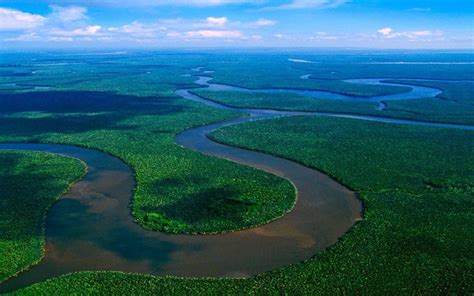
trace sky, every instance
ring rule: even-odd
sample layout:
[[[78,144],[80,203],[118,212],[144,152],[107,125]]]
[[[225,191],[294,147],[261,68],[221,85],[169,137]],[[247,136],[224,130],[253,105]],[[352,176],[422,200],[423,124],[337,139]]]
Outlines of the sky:
[[[409,49],[428,48],[451,48],[474,49],[474,0],[251,0],[1,0],[0,5],[0,49],[56,48],[180,48],[243,47],[259,48],[270,47],[347,48],[405,48]]]

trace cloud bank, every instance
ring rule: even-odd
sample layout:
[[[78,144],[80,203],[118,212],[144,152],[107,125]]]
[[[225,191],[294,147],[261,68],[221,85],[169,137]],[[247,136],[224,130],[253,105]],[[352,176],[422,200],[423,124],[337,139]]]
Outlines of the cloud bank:
[[[13,9],[5,8],[0,8],[0,31],[11,31],[33,29],[42,26],[46,22],[46,18],[40,15],[32,14]]]

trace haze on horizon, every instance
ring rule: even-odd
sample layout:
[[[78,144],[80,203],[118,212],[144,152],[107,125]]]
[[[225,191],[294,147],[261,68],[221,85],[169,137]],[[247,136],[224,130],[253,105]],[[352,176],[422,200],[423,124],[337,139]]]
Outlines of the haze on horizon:
[[[438,0],[431,1],[421,0],[408,1],[326,0],[280,0],[276,1],[256,0],[101,0],[3,0],[0,6],[0,49],[60,48],[142,48],[149,49],[172,48],[233,47],[275,47],[358,48],[469,49],[474,49],[473,21],[474,17],[474,4],[468,0],[451,2]]]

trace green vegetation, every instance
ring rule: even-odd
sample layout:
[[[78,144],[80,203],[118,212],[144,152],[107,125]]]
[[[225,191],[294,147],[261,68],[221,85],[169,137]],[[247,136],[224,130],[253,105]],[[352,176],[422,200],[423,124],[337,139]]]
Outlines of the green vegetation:
[[[362,114],[447,123],[474,124],[474,99],[472,95],[474,87],[472,81],[456,82],[454,80],[472,80],[474,73],[473,66],[460,64],[450,65],[449,61],[458,57],[440,54],[428,58],[423,54],[400,55],[395,53],[386,56],[349,54],[345,53],[333,53],[329,54],[298,55],[299,58],[315,62],[314,64],[288,62],[288,58],[295,58],[295,55],[270,54],[266,55],[250,54],[238,59],[223,58],[225,62],[210,62],[206,68],[214,70],[212,82],[240,86],[252,89],[263,88],[303,88],[329,91],[358,96],[373,96],[406,92],[406,87],[393,88],[385,86],[354,84],[346,83],[340,80],[355,78],[385,78],[397,82],[396,78],[431,79],[449,80],[445,82],[427,81],[400,81],[404,83],[440,88],[444,91],[439,97],[445,100],[429,99],[402,101],[389,101],[387,110],[381,111],[367,102],[348,102],[317,99],[320,102],[311,102],[289,92],[286,100],[278,94],[272,94],[272,97],[254,93],[240,94],[240,100],[230,92],[216,94],[201,92],[204,97],[239,107],[270,107],[279,109],[329,112],[356,113]],[[397,63],[409,59],[418,62],[426,60],[428,62],[437,61],[441,64]],[[311,74],[308,80],[301,80],[300,75]]]
[[[409,101],[391,101],[387,102],[387,111],[411,114],[417,117],[426,120],[439,121],[468,124],[474,124],[474,82],[466,82],[414,81],[393,81],[397,82],[413,84],[441,89],[444,92],[437,96],[440,99],[425,99]]]
[[[237,69],[228,69],[216,72],[213,76],[214,77],[213,83],[219,83],[242,86],[252,89],[279,88],[298,89],[307,89],[325,91],[358,97],[371,97],[404,93],[409,91],[410,87],[396,86],[390,86],[370,85],[350,83],[339,80],[317,79],[301,79],[299,75],[308,74],[303,72],[292,69],[288,69],[289,71],[283,71],[274,69],[275,66],[282,66],[277,64],[274,64],[268,68],[262,69],[256,69],[251,66],[250,69],[255,71],[243,70],[246,75],[244,76],[240,73],[233,73],[232,70],[237,71],[241,71],[240,67]],[[234,80],[230,77],[236,77],[239,80]]]
[[[385,77],[395,80],[399,78],[472,79],[474,72],[472,65],[382,64],[402,60],[455,61],[464,57],[440,54],[418,55],[338,53],[327,54],[259,53],[189,53],[139,53],[120,56],[77,56],[32,54],[2,55],[0,71],[0,142],[39,142],[78,145],[99,149],[119,157],[133,168],[137,182],[133,211],[134,218],[145,227],[161,231],[186,233],[227,231],[249,227],[269,221],[287,212],[295,200],[294,189],[288,182],[265,173],[181,148],[173,144],[176,133],[191,127],[242,116],[232,112],[214,109],[176,97],[175,90],[194,86],[195,78],[181,75],[199,73],[189,69],[204,65],[204,70],[215,70],[213,82],[237,85],[249,88],[310,88],[367,96],[405,92],[405,88],[370,87],[345,83],[341,79]],[[365,218],[334,246],[306,261],[248,279],[183,279],[110,272],[83,272],[66,275],[22,289],[18,294],[42,295],[63,294],[195,294],[199,295],[246,294],[332,295],[337,294],[472,294],[474,287],[473,228],[474,132],[398,125],[333,118],[298,117],[248,123],[219,130],[212,136],[220,141],[289,158],[325,172],[358,192],[365,205]],[[268,96],[254,93],[209,93],[196,89],[199,94],[224,103],[244,107],[254,106],[286,109],[357,113],[446,122],[472,123],[472,82],[412,82],[442,88],[444,101],[431,99],[388,102],[388,111],[377,111],[374,104],[315,100],[293,95],[281,94]],[[15,179],[24,183],[32,171],[45,178],[28,184],[31,188],[27,192],[46,192],[56,176],[67,178],[67,167],[47,172],[42,165],[16,172]],[[21,262],[5,272],[9,276],[40,258],[37,240],[34,256],[0,246],[0,254],[6,250],[5,262]],[[67,187],[68,181],[42,197],[51,198],[45,208]],[[8,227],[29,221],[30,216],[16,214]],[[318,64],[301,64],[289,62],[289,57],[314,61]],[[34,224],[27,224],[23,231],[30,233],[35,229]],[[51,89],[34,89],[33,85],[51,85]],[[2,195],[0,214],[4,218],[5,202]],[[303,80],[298,77],[310,73],[311,79]],[[14,182],[9,178],[1,178],[0,182]],[[36,163],[25,158],[25,164]]]
[[[247,280],[213,279],[190,279],[184,280],[172,277],[159,277],[137,274],[117,272],[80,272],[58,277],[41,283],[39,283],[8,295],[69,295],[73,294],[88,295],[191,295],[254,295],[263,290],[252,291],[255,283]],[[270,294],[271,290],[267,289],[265,294]]]
[[[0,278],[1,282],[34,264],[42,258],[44,253],[44,220],[47,210],[68,187],[85,173],[85,165],[77,160],[45,153],[29,152],[0,151]]]
[[[393,53],[381,55],[377,53],[357,52],[332,52],[300,53],[296,54],[279,52],[263,54],[259,53],[233,54],[215,54],[214,57],[209,57],[204,65],[206,70],[215,70],[213,82],[226,84],[237,85],[253,89],[262,88],[294,88],[317,89],[346,93],[354,92],[368,96],[374,96],[387,91],[378,86],[368,89],[363,85],[344,83],[339,80],[358,78],[409,78],[432,79],[461,80],[472,80],[474,73],[473,65],[465,64],[450,65],[449,62],[464,61],[472,61],[472,55],[433,53],[435,54],[417,53],[405,53],[401,54]],[[289,62],[288,59],[302,59],[314,62],[314,64]],[[429,63],[425,64],[415,63],[400,64],[399,61],[428,62],[442,62],[438,64]],[[391,89],[393,94],[404,92],[405,87]],[[303,80],[298,77],[308,74],[312,74],[309,80]]]
[[[349,101],[333,100],[310,98],[290,92],[286,93],[267,93],[247,92],[225,91],[219,92],[209,91],[205,90],[193,90],[192,92],[197,95],[210,100],[230,106],[242,108],[266,108],[278,110],[305,111],[318,111],[333,112],[356,113],[375,113],[378,103],[373,103]]]
[[[334,92],[357,97],[373,97],[378,96],[398,94],[410,91],[410,87],[398,86],[391,86],[373,85],[350,83],[339,80],[320,80],[314,79],[310,77],[308,80],[311,89]]]
[[[474,257],[470,251],[474,246],[474,240],[470,232],[474,224],[474,202],[472,198],[474,191],[474,132],[387,124],[340,119],[297,117],[250,123],[229,127],[215,132],[212,137],[222,142],[286,157],[323,171],[359,192],[366,208],[365,219],[339,244],[319,257],[317,261],[310,261],[300,266],[292,266],[274,274],[293,278],[287,285],[288,291],[302,291],[296,286],[314,271],[314,285],[321,284],[321,278],[334,280],[327,291],[333,291],[345,282],[346,291],[392,292],[396,290],[416,292],[429,291],[464,293],[473,290]]]
[[[433,83],[402,81],[394,81],[401,83],[411,83],[440,88],[444,91],[438,98],[431,98],[411,100],[397,100],[385,102],[388,107],[384,110],[377,110],[378,103],[373,103],[361,101],[348,101],[311,98],[293,93],[269,93],[226,91],[218,92],[198,89],[191,91],[195,94],[207,99],[233,107],[244,108],[266,108],[278,110],[303,111],[328,112],[371,115],[414,120],[448,123],[469,124],[474,124],[474,101],[472,97],[473,83],[465,82],[449,82]]]
[[[425,54],[400,55],[395,53],[383,56],[376,54],[363,55],[347,53],[315,54],[299,54],[295,57],[316,62],[316,64],[290,63],[288,58],[295,58],[294,54],[271,53],[238,55],[230,53],[219,53],[205,54],[167,54],[163,53],[114,56],[57,56],[35,54],[30,61],[27,55],[6,54],[2,56],[5,64],[0,70],[0,89],[0,93],[14,91],[18,92],[45,91],[45,89],[34,89],[32,85],[48,85],[54,87],[49,90],[70,91],[103,91],[143,97],[159,96],[163,98],[176,98],[174,91],[179,88],[198,87],[193,82],[196,78],[182,75],[199,73],[190,69],[205,65],[204,70],[216,70],[210,75],[214,77],[213,82],[235,85],[251,88],[301,88],[323,90],[359,96],[374,96],[407,92],[406,87],[355,84],[342,82],[343,79],[384,77],[395,80],[398,78],[462,80],[472,79],[474,72],[472,65],[426,64],[396,64],[401,60],[450,62],[465,58],[460,55],[446,55],[439,53],[428,58]],[[324,100],[311,101],[291,94],[291,102],[278,94],[274,96],[276,104],[270,103],[268,97],[256,100],[262,94],[247,93],[244,98],[246,103],[239,102],[230,92],[225,99],[237,106],[275,107],[281,109],[351,113],[356,113],[426,121],[468,124],[473,124],[473,111],[472,82],[462,82],[408,81],[408,83],[437,87],[445,91],[439,96],[447,100],[428,99],[404,101],[389,101],[387,110],[379,112],[373,103]],[[305,74],[312,74],[309,79],[303,80],[298,77]],[[221,101],[219,97],[209,94],[209,98]]]
[[[79,291],[89,294],[184,294],[191,293],[197,295],[240,294],[260,295],[265,294],[313,295],[354,294],[428,294],[433,295],[468,294],[474,290],[474,259],[471,251],[474,246],[471,230],[474,226],[473,208],[474,172],[473,133],[468,131],[399,125],[331,118],[295,117],[247,123],[222,129],[212,135],[220,141],[263,151],[289,158],[322,170],[358,191],[365,204],[365,218],[335,246],[309,260],[245,280],[181,279],[169,277],[157,277],[132,274],[92,272],[70,274],[31,286],[18,292],[19,295],[36,295],[44,293],[66,294]]]
[[[146,97],[147,96],[176,97],[174,91],[178,88],[193,87],[195,78],[180,76],[202,61],[199,55],[180,56],[168,55],[159,55],[117,56],[113,57],[107,56],[64,56],[60,55],[54,58],[47,54],[43,57],[40,53],[32,55],[30,61],[27,57],[22,63],[9,64],[0,69],[0,83],[5,84],[17,83],[17,87],[4,86],[7,90],[26,91],[39,91],[33,89],[31,85],[51,86],[53,90],[66,91],[98,91],[117,92],[122,94]],[[10,57],[2,54],[2,63],[8,62]],[[13,55],[13,61],[19,58]],[[188,66],[182,67],[183,63]],[[0,88],[1,93],[4,88]]]
[[[246,123],[221,129],[211,134],[213,139],[235,146],[243,146],[253,150],[262,151],[294,160],[309,166],[318,168],[328,173],[357,191],[378,191],[393,188],[404,188],[414,192],[420,189],[426,189],[426,182],[433,183],[443,180],[451,184],[455,181],[464,184],[472,184],[474,171],[474,159],[472,141],[474,133],[470,131],[367,122],[358,120],[300,116]],[[449,143],[444,140],[450,138]],[[373,175],[379,176],[373,179]]]
[[[286,214],[293,206],[296,198],[293,186],[288,181],[254,169],[181,148],[174,143],[176,133],[191,127],[241,115],[216,110],[182,99],[120,95],[104,92],[77,92],[45,91],[38,93],[31,92],[0,95],[0,103],[3,113],[0,117],[0,141],[15,142],[45,142],[85,146],[105,151],[121,158],[134,169],[137,185],[133,203],[133,213],[135,220],[146,228],[174,233],[209,233],[230,231],[260,225]],[[215,209],[221,206],[227,210]]]

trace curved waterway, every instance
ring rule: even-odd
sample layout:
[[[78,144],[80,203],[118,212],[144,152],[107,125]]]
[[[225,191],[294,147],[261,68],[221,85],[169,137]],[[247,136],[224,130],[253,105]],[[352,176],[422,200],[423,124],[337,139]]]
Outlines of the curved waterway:
[[[45,144],[0,144],[0,149],[42,151],[82,159],[88,165],[88,172],[82,180],[74,184],[68,192],[50,209],[45,223],[46,247],[45,257],[40,263],[1,284],[0,292],[12,291],[68,272],[113,270],[158,275],[169,275],[191,277],[246,277],[307,259],[334,243],[361,217],[362,207],[354,193],[322,173],[288,160],[261,153],[228,146],[211,141],[207,136],[210,132],[223,127],[249,121],[285,116],[305,115],[341,117],[392,123],[421,125],[474,130],[474,126],[423,122],[382,117],[319,112],[291,112],[272,110],[234,108],[194,95],[187,88],[175,92],[183,98],[198,101],[212,107],[236,110],[250,115],[246,117],[186,130],[176,136],[176,144],[199,152],[256,168],[284,178],[292,182],[297,189],[298,199],[296,206],[290,213],[275,221],[259,227],[225,234],[205,235],[172,235],[146,230],[133,221],[130,208],[135,183],[131,169],[119,159],[100,151],[72,146]],[[206,89],[252,91],[237,87],[209,83],[211,78],[202,76],[195,82]],[[406,95],[412,98],[413,92],[397,95],[399,99]],[[357,80],[357,83],[383,83],[379,82]],[[430,89],[432,95],[438,94],[440,90]],[[271,91],[287,92],[288,88]],[[383,101],[380,97],[370,99]]]
[[[407,92],[395,95],[372,97],[357,97],[324,91],[312,90],[291,89],[283,88],[279,89],[275,88],[269,89],[251,89],[223,84],[211,83],[212,77],[204,76],[198,76],[195,83],[203,87],[197,89],[219,92],[220,91],[227,91],[267,93],[294,93],[318,99],[348,100],[362,102],[379,102],[378,110],[384,111],[386,105],[385,101],[390,100],[410,100],[426,98],[436,98],[442,91],[435,88],[423,87],[410,84],[394,83],[388,83],[382,82],[388,78],[356,79],[344,80],[349,83],[374,84],[409,87],[411,90]],[[294,111],[284,111],[272,109],[241,108],[231,106],[201,97],[192,93],[196,88],[190,90],[184,89],[176,91],[176,94],[186,99],[197,101],[212,107],[222,109],[232,110],[249,114],[250,116],[249,120],[262,119],[283,116],[323,116],[355,119],[388,123],[450,128],[469,130],[474,130],[474,125],[469,125],[431,122],[427,121],[421,121],[380,116],[332,112]],[[309,79],[311,74],[300,76],[301,79]],[[418,79],[421,81],[436,81],[434,80],[424,80]],[[221,125],[233,125],[231,123]]]
[[[70,146],[42,144],[0,144],[0,149],[43,151],[72,157],[83,160],[88,165],[88,174],[73,186],[49,211],[46,221],[46,250],[44,259],[37,265],[0,285],[0,292],[9,292],[68,272],[83,271],[113,270],[158,275],[170,275],[192,277],[246,277],[307,259],[337,241],[361,216],[362,207],[355,194],[322,173],[291,161],[260,153],[227,146],[210,141],[206,135],[211,131],[222,126],[247,121],[252,118],[243,118],[225,123],[219,123],[185,131],[177,136],[177,143],[207,154],[227,159],[266,171],[290,180],[298,190],[298,201],[294,209],[282,218],[262,226],[246,230],[223,234],[209,235],[173,235],[145,230],[133,221],[129,210],[135,184],[131,169],[116,157],[95,150]]]
[[[213,91],[229,91],[242,92],[265,93],[293,93],[307,97],[319,99],[334,100],[375,103],[380,103],[393,100],[409,100],[423,98],[434,98],[443,92],[438,89],[413,85],[407,85],[396,83],[383,82],[387,78],[354,79],[342,80],[347,83],[371,85],[393,86],[410,87],[409,91],[399,94],[367,97],[347,95],[335,92],[314,90],[305,89],[285,88],[251,89],[235,86],[223,84],[210,83],[211,77],[200,76],[196,83],[203,86],[207,87],[206,90]],[[299,79],[307,80],[310,78],[311,74],[301,75]]]

